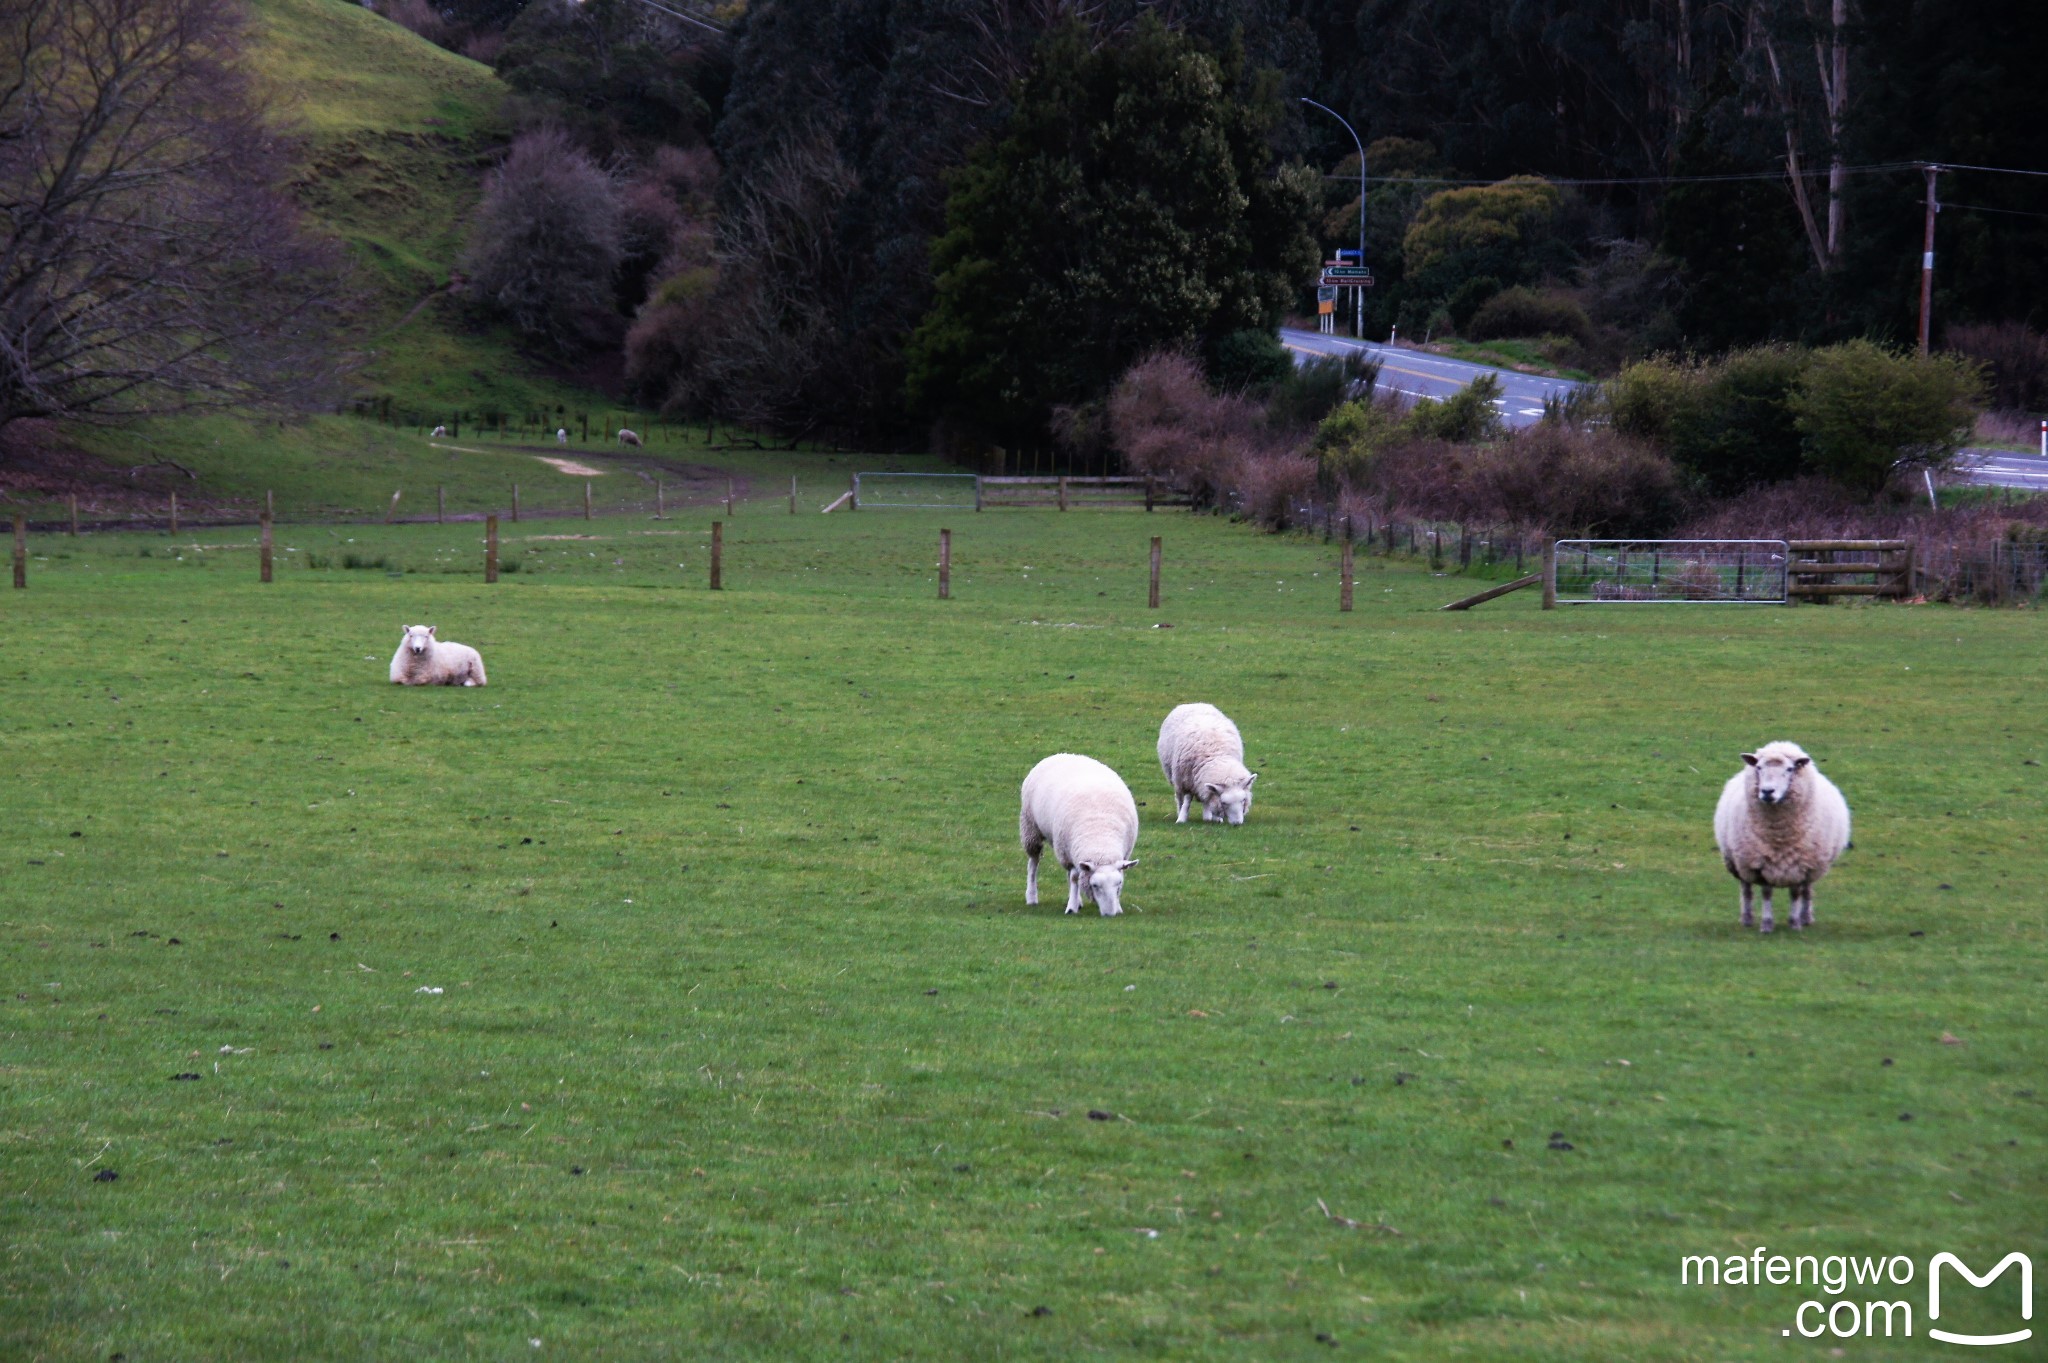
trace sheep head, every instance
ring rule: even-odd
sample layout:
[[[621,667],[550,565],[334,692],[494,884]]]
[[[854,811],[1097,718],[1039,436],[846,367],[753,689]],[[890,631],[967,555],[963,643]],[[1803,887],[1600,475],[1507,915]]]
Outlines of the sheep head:
[[[1758,800],[1765,805],[1784,804],[1796,794],[1799,774],[1809,767],[1811,759],[1798,745],[1787,742],[1773,742],[1754,752],[1741,754],[1745,763],[1752,772],[1752,787]]]
[[[404,628],[403,648],[416,656],[422,656],[430,652],[433,647],[436,625],[411,625]]]
[[[1116,916],[1122,913],[1120,899],[1125,869],[1138,863],[1135,858],[1111,863],[1077,863],[1070,874],[1080,887],[1083,902],[1095,902],[1102,916]]]
[[[1242,825],[1252,804],[1252,786],[1257,778],[1257,773],[1249,773],[1241,784],[1225,785],[1213,782],[1203,784],[1199,792],[1203,805],[1205,821],[1222,821],[1229,825]]]

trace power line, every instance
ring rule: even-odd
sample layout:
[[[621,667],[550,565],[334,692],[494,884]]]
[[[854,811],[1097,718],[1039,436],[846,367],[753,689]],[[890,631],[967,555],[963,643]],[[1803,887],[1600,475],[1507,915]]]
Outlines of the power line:
[[[1779,181],[1787,178],[1788,172],[1781,168],[1777,170],[1710,175],[1627,177],[1555,177],[1537,174],[1530,176],[1556,186],[1673,185],[1708,183]],[[1457,179],[1434,177],[1415,177],[1384,173],[1379,177],[1383,183],[1422,185],[1487,186],[1503,183],[1498,179]],[[1901,162],[1842,167],[1847,174],[1869,174],[1919,170],[1923,162]],[[1831,173],[1828,167],[1802,172],[1802,178],[1823,178]],[[1351,180],[1352,176],[1325,174],[1322,179]]]
[[[1980,205],[1964,204],[1943,200],[1939,206],[1944,210],[1958,210],[2037,218],[2048,218],[2048,212],[2041,212],[2006,209]]]
[[[660,12],[715,33],[725,34],[728,30],[722,26],[690,14],[656,3],[656,0],[638,0],[643,4]]]
[[[2003,174],[2048,178],[2048,170],[2036,170],[2013,168],[1967,165],[1956,163],[1942,162],[1937,164],[1939,169],[1953,171],[1964,170]]]

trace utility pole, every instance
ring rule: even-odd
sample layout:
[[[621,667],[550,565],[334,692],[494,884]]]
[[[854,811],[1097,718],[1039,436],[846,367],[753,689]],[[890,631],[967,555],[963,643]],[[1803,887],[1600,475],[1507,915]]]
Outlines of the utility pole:
[[[1366,204],[1366,160],[1363,145],[1355,129],[1343,116],[1327,106],[1306,97],[1300,97],[1300,102],[1322,110],[1338,120],[1353,138],[1359,155],[1359,240],[1358,265],[1365,266]],[[1355,290],[1356,306],[1355,335],[1362,340],[1363,334],[1362,318],[1364,291],[1362,287]]]
[[[1924,357],[1930,353],[1931,299],[1935,252],[1935,238],[1936,216],[1939,210],[1937,195],[1937,178],[1943,167],[1929,163],[1922,166],[1926,185],[1925,220],[1918,331],[1918,353]]]

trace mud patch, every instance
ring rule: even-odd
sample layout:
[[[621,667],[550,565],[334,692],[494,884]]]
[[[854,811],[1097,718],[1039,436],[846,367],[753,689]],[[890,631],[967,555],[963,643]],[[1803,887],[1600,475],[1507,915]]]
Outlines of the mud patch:
[[[571,460],[557,457],[535,456],[538,461],[551,467],[562,474],[579,477],[590,477],[603,476],[607,471]]]

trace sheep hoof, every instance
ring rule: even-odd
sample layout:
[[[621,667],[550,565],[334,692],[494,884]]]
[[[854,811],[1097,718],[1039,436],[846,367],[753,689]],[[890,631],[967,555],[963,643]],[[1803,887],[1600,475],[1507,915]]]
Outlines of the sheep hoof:
[[[1078,907],[1070,906],[1064,910],[1065,914],[1070,915],[1077,915],[1079,911]]]

